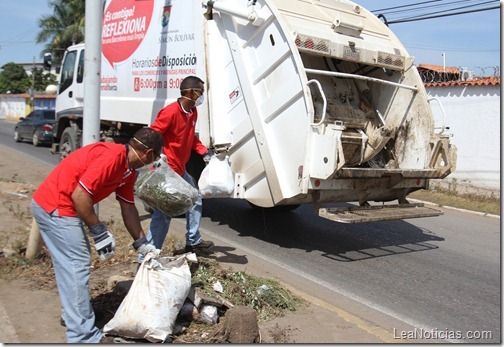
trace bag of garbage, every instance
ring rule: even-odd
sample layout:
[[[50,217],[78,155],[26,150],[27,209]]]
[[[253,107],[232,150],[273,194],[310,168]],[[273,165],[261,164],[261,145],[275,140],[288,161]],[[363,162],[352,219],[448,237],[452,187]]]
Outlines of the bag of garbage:
[[[210,159],[209,163],[202,171],[198,184],[200,192],[202,198],[214,198],[231,197],[234,190],[234,182],[233,173],[229,164],[227,155],[224,160],[220,160],[215,156]]]
[[[139,177],[135,185],[136,194],[147,206],[153,209],[160,210],[168,216],[173,217],[181,215],[187,212],[194,204],[199,195],[198,190],[193,187],[180,176],[170,168],[166,162],[160,161],[157,167],[153,170]]]
[[[177,257],[165,257],[155,258],[154,253],[148,253],[137,273],[129,291],[113,317],[102,329],[105,334],[120,336],[133,339],[145,339],[151,342],[162,342],[166,340],[173,330],[178,313],[183,305],[191,287],[191,275],[188,262],[197,262],[195,253],[187,253]]]

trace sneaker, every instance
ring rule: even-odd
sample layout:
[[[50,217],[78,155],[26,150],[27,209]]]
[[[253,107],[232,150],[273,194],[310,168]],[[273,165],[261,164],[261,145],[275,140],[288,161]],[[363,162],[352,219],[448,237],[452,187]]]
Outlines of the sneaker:
[[[207,253],[211,253],[211,249],[214,245],[214,243],[210,241],[203,241],[198,244],[194,245],[188,245],[185,247],[185,251],[188,252],[192,252],[198,255]]]

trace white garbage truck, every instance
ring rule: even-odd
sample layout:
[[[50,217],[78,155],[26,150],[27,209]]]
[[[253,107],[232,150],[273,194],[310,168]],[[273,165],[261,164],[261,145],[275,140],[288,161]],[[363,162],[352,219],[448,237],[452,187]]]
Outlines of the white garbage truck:
[[[123,142],[137,129],[152,123],[160,109],[180,97],[180,81],[188,75],[196,75],[205,81],[206,93],[205,104],[199,107],[197,130],[200,140],[220,157],[228,156],[234,176],[235,188],[231,198],[244,199],[257,207],[290,209],[303,204],[313,204],[321,216],[332,220],[349,223],[441,215],[440,211],[409,202],[406,198],[413,191],[427,188],[430,179],[442,179],[455,170],[457,149],[451,144],[444,121],[437,128],[426,92],[412,57],[389,28],[373,14],[355,3],[343,0],[107,0],[104,6],[102,31],[100,115],[101,138]],[[54,128],[55,144],[53,150],[63,158],[81,145],[83,97],[84,42],[68,48],[62,61],[56,105],[57,123]],[[333,207],[338,202],[353,203],[346,207]]]

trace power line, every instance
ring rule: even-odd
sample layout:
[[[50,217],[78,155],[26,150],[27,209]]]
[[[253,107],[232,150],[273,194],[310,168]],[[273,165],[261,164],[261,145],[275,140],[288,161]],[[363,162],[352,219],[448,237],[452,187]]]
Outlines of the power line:
[[[435,7],[444,7],[453,4],[459,4],[462,2],[472,2],[476,1],[477,3],[481,5],[480,0],[459,0],[457,1],[452,1],[440,4],[436,4],[427,6],[423,6],[415,8],[392,11],[381,11],[381,14],[388,14],[388,15],[392,14],[410,12],[418,12],[423,9],[427,9],[425,8],[431,9]],[[495,0],[498,1],[500,0]],[[417,4],[412,4],[415,5]],[[371,11],[374,12],[376,11]]]
[[[430,3],[434,2],[443,1],[441,0],[429,0],[431,1],[426,1],[419,3],[414,4],[410,4],[398,6],[387,8],[370,11],[373,12],[379,12],[386,11],[392,9],[402,8],[407,7],[414,6],[422,4]]]
[[[430,46],[432,45],[426,46],[404,43],[404,46],[408,48],[414,48],[422,50],[438,51],[445,52],[443,51],[452,52],[477,53],[495,53],[500,52],[500,49],[474,49],[458,48],[436,47]]]
[[[500,0],[490,0],[492,1],[488,1],[481,3],[469,5],[453,8],[445,10],[427,13],[425,13],[421,15],[410,17],[403,18],[403,20],[406,19],[413,19],[427,16],[442,13],[457,10],[473,7],[478,6],[485,4],[494,3],[492,2],[497,2]],[[475,9],[478,10],[480,9]]]
[[[497,7],[493,7],[481,9],[476,9],[469,11],[456,12],[454,13],[439,15],[423,17],[411,19],[396,20],[392,21],[387,21],[387,24],[395,24],[409,22],[422,20],[439,18],[444,17],[458,15],[471,13],[485,11],[496,9],[500,9],[500,6],[495,6]]]
[[[29,29],[10,38],[6,39],[6,41],[2,41],[0,42],[1,44],[14,43],[18,40],[26,37],[33,33],[34,29],[38,28],[37,27],[33,27]]]
[[[0,42],[0,45],[5,46],[10,46],[8,47],[15,46],[25,44],[34,44],[37,42],[33,41],[17,41],[15,42],[8,42],[4,43]]]

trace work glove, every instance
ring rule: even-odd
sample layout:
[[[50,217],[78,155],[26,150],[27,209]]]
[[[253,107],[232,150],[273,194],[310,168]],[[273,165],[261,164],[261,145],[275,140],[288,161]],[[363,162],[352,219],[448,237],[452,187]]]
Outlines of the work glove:
[[[103,261],[113,256],[115,252],[116,243],[113,235],[108,231],[106,226],[100,222],[95,225],[89,228],[92,237],[94,241],[94,245],[97,252],[99,256],[100,261]]]
[[[213,156],[215,156],[214,152],[210,149],[209,148],[207,152],[203,157],[203,159],[206,165],[208,164]]]
[[[149,253],[153,252],[155,256],[159,255],[160,251],[160,250],[156,248],[154,244],[148,241],[146,237],[142,237],[133,242],[133,246],[136,251],[144,257]]]

